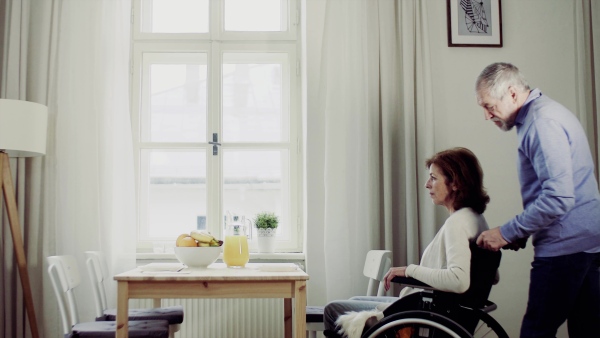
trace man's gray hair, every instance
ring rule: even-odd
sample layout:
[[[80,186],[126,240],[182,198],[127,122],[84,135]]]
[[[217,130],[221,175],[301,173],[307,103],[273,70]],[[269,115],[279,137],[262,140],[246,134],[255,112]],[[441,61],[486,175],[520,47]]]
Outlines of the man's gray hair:
[[[476,93],[488,92],[490,96],[496,99],[501,99],[507,92],[510,86],[521,92],[530,90],[529,84],[517,67],[509,63],[494,63],[486,67],[479,75],[476,82]]]

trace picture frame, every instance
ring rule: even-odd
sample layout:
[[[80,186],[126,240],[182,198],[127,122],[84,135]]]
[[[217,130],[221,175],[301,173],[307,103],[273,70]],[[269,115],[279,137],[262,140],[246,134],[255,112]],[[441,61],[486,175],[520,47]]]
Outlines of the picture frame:
[[[447,0],[448,47],[492,47],[499,48],[503,46],[502,31],[501,0]]]

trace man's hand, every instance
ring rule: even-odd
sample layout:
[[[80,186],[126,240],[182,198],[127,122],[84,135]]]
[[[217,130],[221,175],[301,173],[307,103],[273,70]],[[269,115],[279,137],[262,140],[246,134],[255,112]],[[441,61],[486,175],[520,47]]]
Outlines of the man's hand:
[[[482,232],[477,239],[477,245],[488,250],[497,251],[501,248],[509,244],[502,236],[499,227],[498,227]]]

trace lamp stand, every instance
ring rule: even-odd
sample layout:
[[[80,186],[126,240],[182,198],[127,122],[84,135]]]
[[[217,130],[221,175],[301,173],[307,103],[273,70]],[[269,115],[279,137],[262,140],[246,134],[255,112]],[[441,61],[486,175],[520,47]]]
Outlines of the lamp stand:
[[[25,302],[26,310],[30,325],[32,336],[38,338],[39,334],[37,327],[37,322],[35,314],[32,294],[29,279],[23,242],[18,215],[18,211],[15,199],[15,193],[11,175],[8,154],[4,152],[0,151],[0,186],[3,191],[5,204],[8,212],[8,216],[13,242],[14,249],[17,261]]]

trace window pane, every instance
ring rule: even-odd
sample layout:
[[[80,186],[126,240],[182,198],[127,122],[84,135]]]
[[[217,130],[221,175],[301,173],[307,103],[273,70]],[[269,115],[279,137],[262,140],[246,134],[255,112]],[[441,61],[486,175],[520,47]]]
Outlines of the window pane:
[[[149,250],[152,242],[161,244],[153,248],[159,253],[172,245],[179,234],[202,228],[223,236],[224,215],[229,212],[251,219],[260,211],[274,212],[279,216],[280,225],[277,231],[277,252],[296,252],[302,249],[301,210],[302,165],[298,144],[302,136],[301,110],[296,107],[300,99],[300,79],[297,70],[300,46],[299,0],[134,0],[132,4],[132,116],[136,166],[139,170],[136,177],[139,201],[138,246],[141,253]],[[213,148],[208,142],[213,140],[213,132],[218,138],[218,156],[212,156]],[[255,236],[250,242],[250,249],[256,251],[257,241]]]
[[[142,150],[142,162],[143,168],[141,184],[145,185],[142,189],[147,191],[146,197],[142,196],[142,218],[147,217],[146,222],[148,226],[148,237],[156,239],[165,239],[172,240],[182,233],[188,233],[192,230],[206,226],[206,155],[204,150],[193,151],[148,150]]]
[[[282,124],[288,120],[288,108],[284,110],[283,99],[284,89],[281,81],[287,70],[287,55],[278,53],[225,53],[223,68],[223,140],[227,142],[274,142],[287,141],[287,134],[282,133],[287,128]]]
[[[287,5],[287,0],[224,0],[224,29],[227,31],[283,31],[287,30],[287,17],[281,13],[286,13],[285,9]]]
[[[142,24],[141,31],[148,33],[207,33],[209,30],[209,4],[208,0],[142,0]]]
[[[226,215],[227,212],[253,219],[258,212],[265,211],[273,212],[280,218],[280,225],[277,231],[277,236],[281,238],[288,238],[290,221],[288,200],[289,192],[289,169],[287,164],[289,160],[287,151],[235,150],[224,150],[223,155],[223,209]]]
[[[206,54],[195,53],[179,54],[167,54],[149,53],[144,55],[144,60],[149,90],[142,95],[144,106],[142,118],[142,133],[144,141],[161,142],[206,142],[207,86],[207,75]]]

